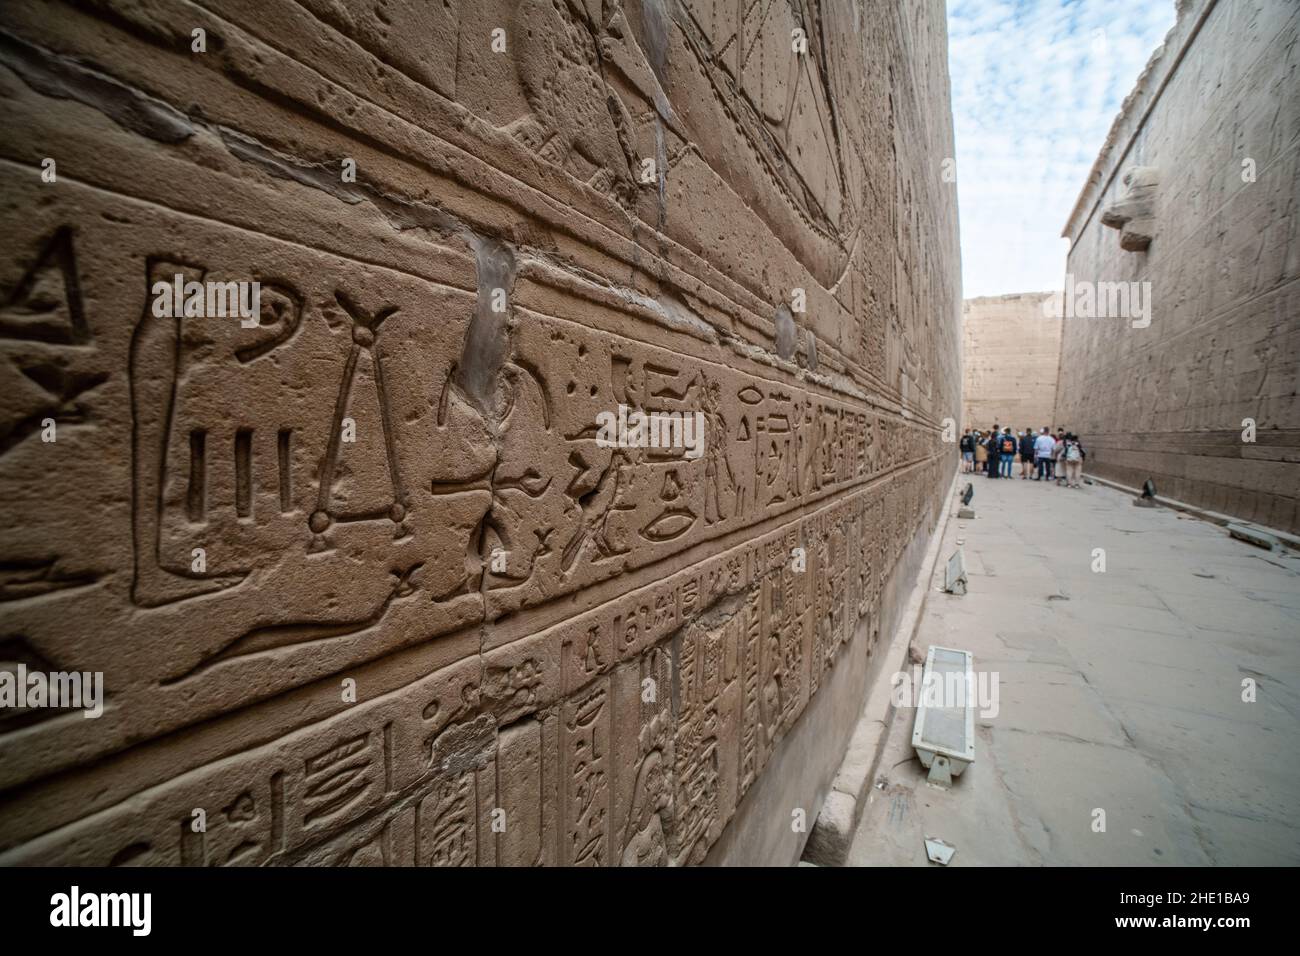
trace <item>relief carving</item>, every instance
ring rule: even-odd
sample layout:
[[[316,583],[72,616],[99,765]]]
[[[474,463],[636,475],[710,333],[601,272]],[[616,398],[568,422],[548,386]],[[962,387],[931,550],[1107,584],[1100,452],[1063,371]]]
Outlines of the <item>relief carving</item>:
[[[947,348],[939,322],[956,287],[912,248],[927,241],[929,195],[896,151],[895,72],[905,54],[894,28],[858,32],[850,13],[777,4],[559,2],[278,3],[271,19],[240,3],[222,14],[222,47],[177,85],[155,24],[198,14],[176,1],[105,3],[50,7],[94,27],[68,31],[66,54],[107,77],[64,99],[35,77],[41,37],[22,38],[23,71],[0,70],[13,129],[0,223],[0,385],[0,667],[102,673],[107,703],[98,721],[61,713],[0,714],[0,864],[236,866],[685,866],[705,862],[837,666],[872,649],[904,548],[930,527],[952,470],[939,437]],[[256,284],[256,315],[188,315],[157,309],[156,286]],[[698,424],[697,442],[608,442],[598,422],[621,411]],[[25,142],[85,157],[52,188],[31,165]],[[121,102],[185,123],[184,137],[156,137]],[[794,59],[789,41],[796,26],[829,55]],[[356,177],[339,186],[340,158],[351,159]],[[5,34],[31,32],[6,10]],[[832,105],[851,88],[862,106]]]

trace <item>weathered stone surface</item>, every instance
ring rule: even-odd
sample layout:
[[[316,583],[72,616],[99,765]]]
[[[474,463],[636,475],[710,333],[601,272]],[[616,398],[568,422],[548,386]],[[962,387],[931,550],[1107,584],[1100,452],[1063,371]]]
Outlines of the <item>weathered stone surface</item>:
[[[1285,531],[1300,531],[1300,402],[1296,387],[1300,347],[1300,232],[1297,133],[1300,128],[1300,6],[1272,0],[1183,0],[1177,22],[1125,103],[1064,231],[1072,244],[1066,271],[1075,283],[1134,284],[1150,304],[1149,316],[1065,317],[1055,421],[1084,438],[1088,470],[1134,488],[1153,478],[1161,496]]]
[[[1053,424],[1062,323],[1059,315],[1050,315],[1051,293],[1021,293],[968,299],[963,304],[963,362],[962,429],[987,431],[995,423],[1018,430],[1028,428],[1035,431]]]
[[[640,865],[702,863],[742,807],[837,665],[855,676],[836,685],[846,701],[864,691],[872,647],[895,613],[903,568],[934,524],[954,467],[939,425],[958,411],[955,199],[938,166],[951,152],[942,4],[811,7],[646,3],[228,1],[217,15],[177,1],[70,4],[14,0],[0,14],[0,91],[6,118],[0,198],[0,341],[4,430],[0,445],[0,622],[4,660],[46,670],[103,671],[108,699],[101,719],[50,711],[0,714],[0,863]],[[597,440],[597,416],[620,407],[703,416],[699,457],[678,448],[609,447]],[[260,282],[260,319],[158,316],[155,282]],[[764,791],[815,814],[840,754],[821,755],[803,776]],[[791,51],[794,27],[809,35],[807,56]]]
[[[1156,194],[1159,181],[1159,171],[1152,167],[1135,166],[1127,170],[1120,178],[1122,189],[1120,198],[1104,208],[1100,218],[1101,225],[1120,230],[1120,249],[1131,252],[1147,250],[1155,233],[1156,223]]]

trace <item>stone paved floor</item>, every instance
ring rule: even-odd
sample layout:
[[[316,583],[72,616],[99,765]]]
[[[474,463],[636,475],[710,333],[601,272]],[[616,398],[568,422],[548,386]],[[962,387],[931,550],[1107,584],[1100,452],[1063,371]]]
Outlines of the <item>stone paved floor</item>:
[[[1167,510],[1134,508],[1131,497],[1095,484],[1076,491],[1017,479],[992,481],[975,477],[975,520],[949,520],[941,558],[963,543],[970,593],[960,597],[931,592],[916,641],[972,650],[976,668],[1000,675],[997,716],[976,717],[976,760],[947,792],[930,786],[909,745],[915,710],[900,710],[889,732],[877,779],[849,855],[850,865],[927,865],[923,837],[939,836],[958,848],[950,865],[1299,864],[1300,860],[1300,556],[1266,552],[1228,537],[1223,528]],[[1257,681],[1257,701],[1242,702],[1244,678]],[[1106,832],[1092,831],[1095,808],[1106,810]],[[1105,573],[1093,572],[1094,548],[1105,549]]]

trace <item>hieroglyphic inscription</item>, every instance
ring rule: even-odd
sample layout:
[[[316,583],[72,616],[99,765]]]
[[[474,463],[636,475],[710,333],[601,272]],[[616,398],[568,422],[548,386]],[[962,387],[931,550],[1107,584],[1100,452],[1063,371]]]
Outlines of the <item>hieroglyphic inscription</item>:
[[[233,0],[217,15],[173,1],[40,4],[21,0],[5,6],[1,87],[16,135],[2,143],[6,260],[0,263],[0,648],[16,665],[105,672],[109,705],[101,722],[9,718],[0,723],[0,862],[197,865],[691,865],[704,860],[847,649],[874,641],[903,548],[931,523],[948,470],[938,435],[953,357],[943,251],[918,253],[944,206],[899,169],[914,159],[911,74],[897,12],[866,32],[848,7],[798,22],[782,4],[561,4],[499,0],[439,5],[402,1],[344,12],[327,0],[275,5]],[[257,282],[258,321],[157,312],[154,286]],[[621,407],[701,421],[699,448],[598,442],[597,419]],[[157,23],[174,20],[221,35],[221,56],[189,59],[182,93]],[[790,31],[805,28],[827,62],[790,58]],[[29,150],[82,158],[45,182]],[[482,22],[505,24],[511,53],[499,56],[481,43]],[[338,181],[337,157],[356,158],[357,180]],[[861,104],[831,105],[849,89]]]

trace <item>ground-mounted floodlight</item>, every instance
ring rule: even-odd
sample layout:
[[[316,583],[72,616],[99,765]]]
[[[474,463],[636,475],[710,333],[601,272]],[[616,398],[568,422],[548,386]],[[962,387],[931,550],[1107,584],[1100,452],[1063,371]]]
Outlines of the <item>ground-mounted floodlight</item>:
[[[975,517],[975,512],[969,506],[974,494],[973,484],[968,482],[962,494],[961,499],[963,507],[959,510],[958,519],[970,519]]]
[[[931,646],[927,654],[912,740],[912,744],[923,766],[929,770],[928,782],[940,786],[951,786],[952,778],[960,775],[975,758],[974,712],[976,704],[972,653],[958,649]]]
[[[948,593],[960,595],[964,595],[967,591],[967,578],[964,563],[964,554],[961,548],[958,548],[949,559],[946,566],[944,591]]]
[[[1158,503],[1156,499],[1157,492],[1153,480],[1149,478],[1144,482],[1141,497],[1134,499],[1134,505],[1151,508],[1157,507]]]
[[[1231,537],[1244,541],[1262,549],[1272,551],[1278,549],[1280,539],[1261,528],[1240,522],[1232,522],[1227,525],[1227,530]]]

